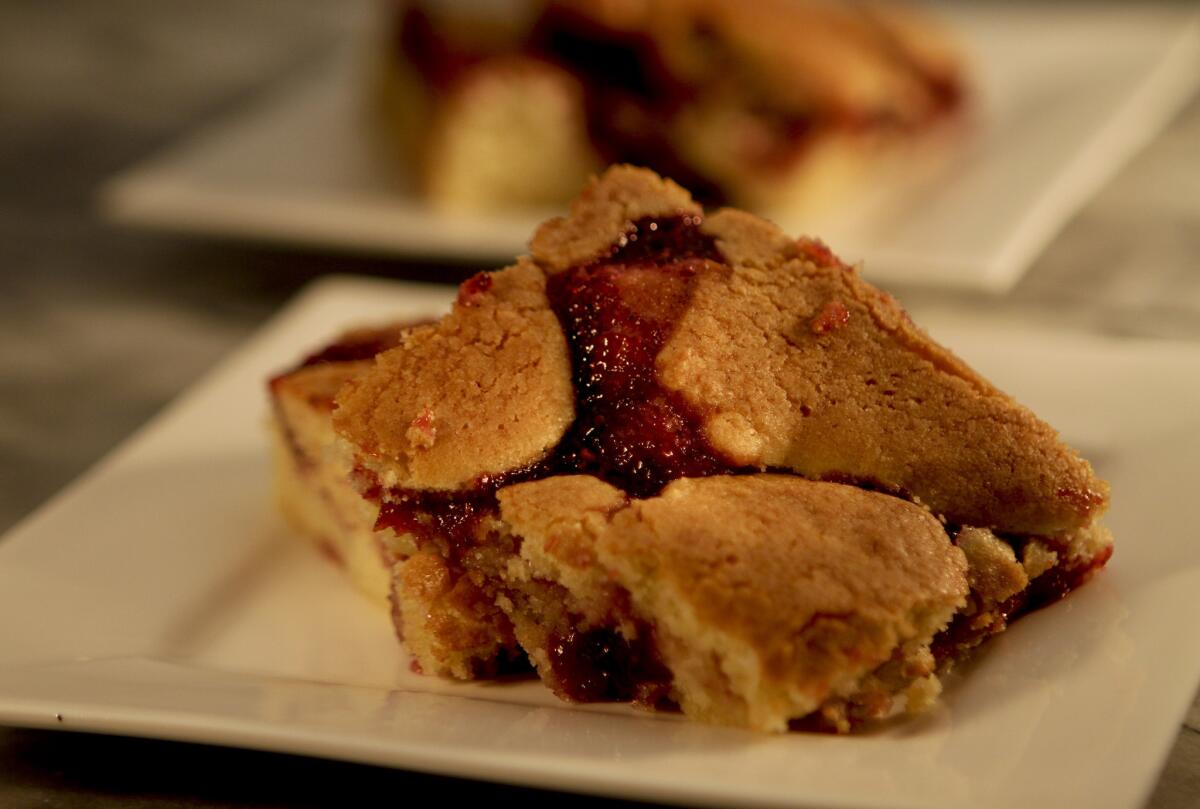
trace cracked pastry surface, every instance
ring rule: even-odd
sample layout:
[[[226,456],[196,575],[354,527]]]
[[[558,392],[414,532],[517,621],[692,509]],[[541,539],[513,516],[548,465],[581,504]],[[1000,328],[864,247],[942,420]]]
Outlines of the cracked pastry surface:
[[[690,303],[657,360],[661,381],[704,412],[704,431],[713,447],[741,465],[787,468],[809,477],[833,476],[880,483],[911,494],[953,523],[993,527],[1009,533],[1059,534],[1084,527],[1108,494],[1084,460],[1065,449],[1052,429],[937,345],[911,323],[894,300],[861,281],[853,271],[799,250],[782,249],[771,256],[759,251],[756,264],[733,262],[730,272],[706,274],[697,280]],[[742,229],[739,218],[717,215],[708,221],[705,229],[717,235]]]
[[[631,501],[619,490],[594,478],[562,476],[513,486],[499,491],[501,518],[523,539],[520,554],[534,573],[563,585],[584,626],[622,625],[652,634],[662,663],[670,672],[671,694],[687,714],[708,720],[768,730],[784,730],[789,720],[806,716],[832,698],[854,695],[864,676],[901,652],[924,648],[966,598],[966,559],[929,512],[899,499],[845,485],[812,482],[793,476],[765,474],[676,480],[655,497]],[[542,676],[555,686],[559,672],[549,654],[538,663],[551,669]],[[606,613],[612,603],[629,605],[616,620]]]
[[[1107,506],[1108,488],[1052,429],[914,326],[900,307],[816,241],[789,238],[767,221],[731,209],[706,214],[680,187],[645,170],[618,166],[590,184],[562,218],[545,223],[515,266],[466,281],[451,312],[438,323],[411,329],[349,377],[329,418],[355,465],[348,476],[379,514],[374,525],[392,572],[392,601],[398,629],[426,673],[463,678],[489,676],[526,656],[560,697],[577,700],[618,699],[659,706],[676,704],[695,718],[777,731],[798,720],[841,731],[898,711],[927,708],[939,690],[937,674],[1028,610],[1050,602],[1086,582],[1111,555],[1111,538],[1098,519]]]

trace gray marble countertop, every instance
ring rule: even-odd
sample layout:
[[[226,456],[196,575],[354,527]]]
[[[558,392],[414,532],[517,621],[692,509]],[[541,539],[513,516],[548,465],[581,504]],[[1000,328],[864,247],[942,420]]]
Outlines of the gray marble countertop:
[[[251,332],[308,280],[331,271],[457,282],[471,270],[242,245],[114,229],[96,219],[96,184],[198,125],[284,85],[294,73],[328,55],[348,29],[343,4],[314,1],[173,0],[169,3],[0,0],[0,532],[13,524],[103,455]],[[1088,331],[1200,341],[1200,101],[1196,101],[1072,221],[1013,293],[1001,300],[899,289],[903,301],[1008,312]],[[298,757],[144,740],[0,728],[0,805],[135,807],[326,806],[388,793],[400,800],[414,788],[450,800],[481,795],[548,805],[562,802],[560,795]],[[1186,717],[1149,805],[1158,809],[1200,806],[1200,705],[1197,701]]]

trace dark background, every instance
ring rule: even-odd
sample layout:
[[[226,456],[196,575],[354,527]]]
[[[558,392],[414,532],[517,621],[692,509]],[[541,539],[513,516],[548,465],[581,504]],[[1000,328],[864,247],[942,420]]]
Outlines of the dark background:
[[[101,181],[192,129],[272,93],[328,56],[351,28],[347,4],[320,0],[105,0],[0,0],[0,531],[5,530],[102,456],[262,323],[308,280],[331,271],[457,282],[473,269],[246,245],[116,229],[98,220],[95,189]],[[1200,340],[1200,102],[1195,102],[1074,219],[1013,293],[1002,300],[898,289],[899,297],[988,310],[1000,308],[1083,330]],[[0,806],[336,806],[379,798],[399,802],[430,796],[440,801],[478,797],[557,805],[563,796],[305,758],[165,742],[0,728]],[[1200,801],[1200,707],[1193,704],[1150,804],[1157,809],[1195,807]]]

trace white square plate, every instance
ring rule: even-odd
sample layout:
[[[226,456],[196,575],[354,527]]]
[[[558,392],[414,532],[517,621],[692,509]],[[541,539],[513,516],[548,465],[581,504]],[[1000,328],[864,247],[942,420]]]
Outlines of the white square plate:
[[[932,332],[1060,428],[1112,482],[1116,554],[1107,571],[1065,601],[1022,620],[974,663],[931,716],[849,738],[801,734],[772,737],[641,713],[625,706],[573,707],[558,702],[536,682],[457,685],[412,674],[383,611],[361,597],[316,553],[290,536],[273,508],[265,432],[265,379],[350,323],[435,314],[451,299],[447,289],[334,278],[317,285],[120,449],[0,542],[0,723],[110,732],[271,749],[615,796],[719,805],[857,807],[1134,807],[1147,794],[1200,674],[1200,548],[1190,510],[1200,452],[1200,347],[1076,337],[998,328],[976,318],[958,323],[926,313]]]
[[[936,9],[961,35],[974,64],[976,105],[965,138],[940,148],[932,166],[911,158],[900,168],[874,176],[826,217],[810,220],[774,216],[788,232],[818,234],[874,280],[1004,291],[1013,284],[1080,205],[1174,114],[1200,81],[1200,27],[1194,7],[1139,4],[958,4]],[[130,223],[389,253],[493,262],[521,253],[536,224],[557,211],[478,217],[437,215],[406,191],[367,126],[363,65],[370,53],[366,37],[294,88],[206,130],[114,179],[101,198],[108,216]]]

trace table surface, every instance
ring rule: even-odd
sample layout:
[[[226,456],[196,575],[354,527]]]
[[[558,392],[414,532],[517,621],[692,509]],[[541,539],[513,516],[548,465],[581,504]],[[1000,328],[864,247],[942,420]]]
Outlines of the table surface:
[[[286,85],[290,78],[329,55],[351,28],[345,5],[314,0],[174,0],[169,3],[0,0],[0,531],[13,524],[103,455],[255,329],[307,281],[329,272],[347,272],[420,280],[460,281],[473,270],[125,231],[105,225],[95,214],[95,190],[99,182],[193,128]],[[1195,101],[1069,224],[1014,292],[1001,300],[917,290],[893,289],[908,302],[1012,313],[1085,331],[1200,341],[1200,100]],[[344,804],[350,796],[432,789],[449,800],[479,795],[551,806],[561,795],[292,756],[105,736],[0,728],[0,805],[134,807],[319,806]],[[1149,804],[1157,809],[1193,808],[1200,800],[1200,707],[1197,700],[1186,717]],[[616,802],[573,798],[582,804]]]

